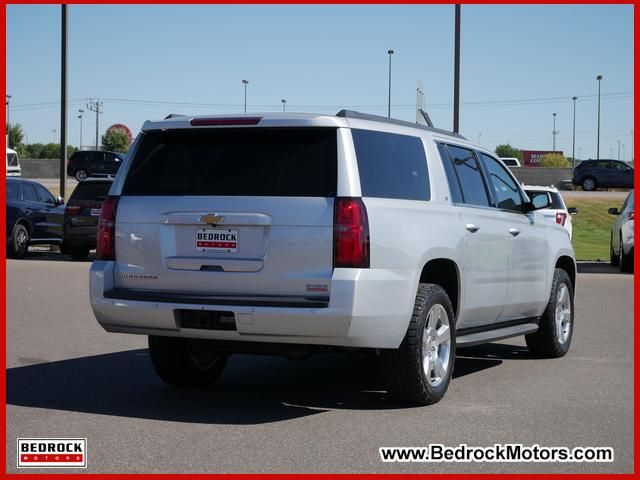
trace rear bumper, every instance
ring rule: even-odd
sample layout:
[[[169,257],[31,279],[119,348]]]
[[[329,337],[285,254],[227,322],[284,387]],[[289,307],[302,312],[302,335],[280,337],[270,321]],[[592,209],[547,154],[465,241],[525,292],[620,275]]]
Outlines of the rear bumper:
[[[138,294],[115,289],[113,282],[113,262],[94,261],[90,271],[90,298],[93,311],[98,321],[105,330],[113,332],[238,341],[336,346],[370,348],[397,348],[403,339],[411,316],[417,285],[417,272],[412,270],[335,269],[332,281],[330,298],[326,307],[321,302],[311,307],[302,302],[295,306],[290,303],[285,306],[266,306],[259,304],[236,304],[228,297],[210,296],[207,302],[193,298],[193,303],[185,296],[177,300],[169,294],[164,299],[161,292],[146,293],[155,296],[144,299]],[[181,328],[173,312],[178,309],[189,309],[234,312],[237,331],[209,330]]]

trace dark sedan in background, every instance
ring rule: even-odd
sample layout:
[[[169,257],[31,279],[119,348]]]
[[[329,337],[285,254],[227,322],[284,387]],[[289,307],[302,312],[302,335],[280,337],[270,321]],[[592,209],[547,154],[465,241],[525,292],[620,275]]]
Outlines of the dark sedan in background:
[[[75,188],[67,203],[64,214],[64,240],[63,252],[68,254],[75,260],[83,260],[88,257],[89,251],[96,248],[97,227],[102,204],[107,195],[112,183],[112,179],[88,179],[79,183]]]
[[[586,191],[592,191],[601,188],[633,188],[634,184],[634,169],[625,162],[616,160],[609,160],[602,159],[598,160],[585,160],[574,168],[572,182],[574,186],[580,186]]]
[[[60,246],[63,241],[63,226],[64,210],[62,199],[54,195],[42,185],[36,182],[14,178],[6,178],[6,222],[7,256],[14,258],[22,258],[26,255],[29,245],[47,244]]]
[[[75,153],[69,158],[67,166],[67,175],[75,177],[79,182],[89,177],[115,175],[120,167],[124,158],[124,154],[106,151],[92,150],[90,151],[80,151]]]

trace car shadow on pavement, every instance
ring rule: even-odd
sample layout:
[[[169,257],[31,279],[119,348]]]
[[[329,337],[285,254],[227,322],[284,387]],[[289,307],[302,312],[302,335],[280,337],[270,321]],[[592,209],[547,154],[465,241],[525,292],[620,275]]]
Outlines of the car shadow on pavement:
[[[231,357],[225,371],[216,384],[208,388],[190,389],[169,387],[160,381],[153,370],[146,349],[141,349],[16,367],[7,369],[7,405],[170,421],[212,424],[245,425],[275,422],[299,418],[334,409],[369,410],[401,409],[408,406],[390,401],[379,373],[377,356],[371,354],[321,354],[303,361],[288,360],[277,357],[245,355],[235,355]],[[456,359],[454,379],[499,365],[503,361],[490,358],[461,358]],[[21,359],[26,363],[34,360]]]
[[[614,266],[609,263],[605,262],[578,262],[577,265],[577,271],[582,274],[586,273],[607,274],[626,274],[620,271],[618,267]]]

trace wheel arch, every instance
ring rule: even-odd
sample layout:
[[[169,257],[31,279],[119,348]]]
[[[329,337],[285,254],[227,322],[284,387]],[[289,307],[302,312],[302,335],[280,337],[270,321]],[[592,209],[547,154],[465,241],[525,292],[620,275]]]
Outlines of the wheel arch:
[[[455,316],[458,317],[460,305],[460,293],[461,289],[460,280],[460,269],[454,260],[447,258],[436,258],[428,261],[423,267],[419,279],[419,283],[432,283],[440,285],[446,292],[451,301]]]
[[[577,271],[575,262],[573,258],[566,255],[562,255],[557,259],[555,264],[555,268],[560,269],[566,271],[571,281],[572,287],[575,295],[576,277]]]

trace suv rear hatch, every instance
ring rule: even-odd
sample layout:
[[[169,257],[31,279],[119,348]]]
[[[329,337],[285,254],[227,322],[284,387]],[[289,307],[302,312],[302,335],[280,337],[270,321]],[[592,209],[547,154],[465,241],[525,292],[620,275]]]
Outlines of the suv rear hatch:
[[[163,299],[233,296],[239,304],[285,304],[283,297],[297,298],[304,304],[306,299],[328,298],[332,273],[333,209],[337,180],[337,129],[328,127],[318,128],[217,127],[154,131],[142,134],[130,163],[119,201],[116,222],[115,286],[119,289],[143,290],[163,295]]]

